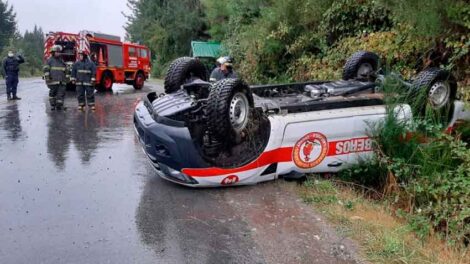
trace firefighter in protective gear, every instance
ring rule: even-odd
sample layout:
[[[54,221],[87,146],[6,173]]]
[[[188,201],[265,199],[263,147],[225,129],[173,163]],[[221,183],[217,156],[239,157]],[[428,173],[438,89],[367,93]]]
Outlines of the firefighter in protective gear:
[[[94,87],[96,80],[96,67],[94,63],[88,58],[88,51],[79,51],[79,61],[75,62],[72,68],[72,76],[71,78],[72,82],[76,84],[77,97],[79,106],[78,109],[82,111],[86,104],[93,110],[95,110],[95,106]]]
[[[19,79],[18,80],[19,70],[19,65],[25,62],[24,58],[20,55],[16,56],[13,51],[8,51],[8,57],[3,60],[2,69],[2,73],[5,79],[6,83],[7,100],[20,100],[21,98],[17,96],[17,87]]]
[[[62,47],[59,45],[54,45],[50,51],[52,55],[47,61],[43,68],[44,72],[44,78],[49,89],[49,98],[51,110],[60,110],[65,109],[64,104],[64,100],[67,81],[66,78],[67,71],[65,63],[60,56],[60,52],[62,51]]]

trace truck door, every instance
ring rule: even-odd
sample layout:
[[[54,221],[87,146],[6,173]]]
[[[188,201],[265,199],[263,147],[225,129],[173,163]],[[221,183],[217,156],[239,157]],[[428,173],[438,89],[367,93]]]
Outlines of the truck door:
[[[137,69],[138,67],[138,49],[135,47],[131,46],[127,46],[127,53],[128,55],[126,59],[127,59],[127,68],[133,69]]]
[[[286,116],[287,123],[284,132],[282,144],[282,148],[292,149],[292,161],[287,163],[282,163],[278,165],[278,174],[281,175],[292,171],[305,172],[331,172],[338,171],[347,165],[349,157],[347,153],[336,155],[335,143],[351,137],[351,130],[354,125],[354,119],[348,115],[343,113],[339,114],[331,114],[331,111],[319,111],[317,112],[311,112],[294,114],[290,114]]]
[[[150,64],[149,53],[147,49],[145,48],[139,48],[139,49],[138,68],[143,70],[146,72],[148,71],[149,65]]]

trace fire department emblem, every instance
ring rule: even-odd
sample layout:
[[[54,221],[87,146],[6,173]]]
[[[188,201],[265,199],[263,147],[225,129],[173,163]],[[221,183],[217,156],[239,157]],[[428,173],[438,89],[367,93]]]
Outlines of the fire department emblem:
[[[307,134],[297,141],[293,148],[293,160],[296,165],[300,168],[307,169],[312,168],[316,166],[321,163],[326,156],[328,152],[328,143],[327,139],[323,134],[316,132],[311,133]]]

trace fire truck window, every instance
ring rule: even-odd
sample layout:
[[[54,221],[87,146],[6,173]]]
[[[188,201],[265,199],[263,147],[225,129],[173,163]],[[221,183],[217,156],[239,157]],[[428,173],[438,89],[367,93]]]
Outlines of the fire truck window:
[[[108,55],[108,66],[111,67],[122,67],[123,65],[123,61],[122,46],[114,45],[107,45]]]
[[[129,57],[137,57],[137,55],[135,47],[129,47]]]
[[[140,57],[145,58],[147,58],[147,50],[145,49],[140,49]]]

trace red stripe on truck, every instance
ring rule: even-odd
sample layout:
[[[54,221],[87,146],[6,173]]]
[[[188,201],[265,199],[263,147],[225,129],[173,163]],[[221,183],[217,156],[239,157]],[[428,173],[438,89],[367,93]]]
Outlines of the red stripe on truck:
[[[228,174],[232,174],[249,170],[257,168],[274,163],[281,162],[287,162],[292,160],[292,147],[287,147],[283,148],[280,148],[262,153],[256,160],[244,166],[236,168],[228,169],[214,167],[208,168],[191,169],[187,168],[183,169],[182,172],[189,176],[198,177],[210,177],[223,175]]]
[[[264,152],[254,161],[246,165],[240,167],[227,169],[225,168],[212,167],[208,168],[186,168],[182,169],[182,172],[193,177],[211,177],[238,173],[265,166],[273,163],[284,162],[289,162],[293,161],[292,154],[293,147],[284,147],[273,150]],[[351,153],[365,152],[372,151],[372,139],[369,137],[361,137],[359,138],[355,138],[329,142],[327,156],[332,156],[345,155]]]

